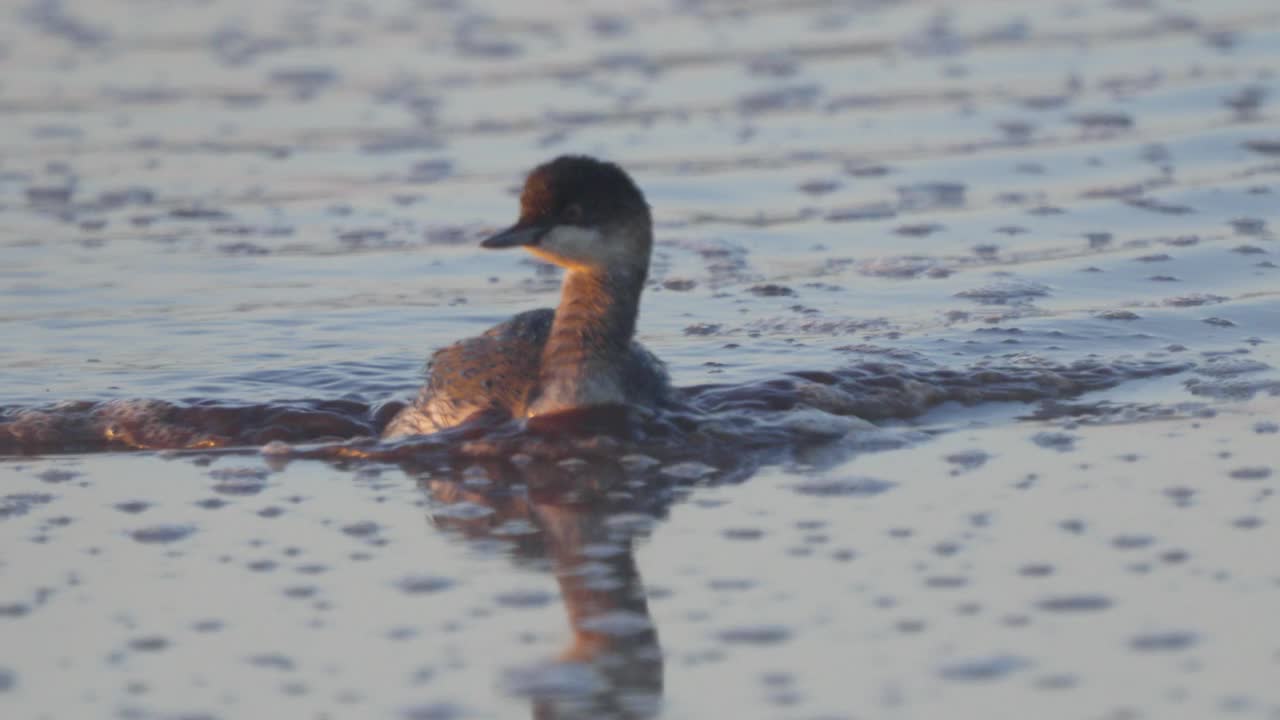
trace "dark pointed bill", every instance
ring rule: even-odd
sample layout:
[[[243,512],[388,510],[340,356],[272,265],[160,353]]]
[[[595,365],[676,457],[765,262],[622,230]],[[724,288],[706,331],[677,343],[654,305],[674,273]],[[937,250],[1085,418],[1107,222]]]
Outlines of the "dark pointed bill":
[[[481,247],[493,249],[532,245],[537,243],[546,232],[547,228],[536,225],[522,225],[518,224],[482,241]]]

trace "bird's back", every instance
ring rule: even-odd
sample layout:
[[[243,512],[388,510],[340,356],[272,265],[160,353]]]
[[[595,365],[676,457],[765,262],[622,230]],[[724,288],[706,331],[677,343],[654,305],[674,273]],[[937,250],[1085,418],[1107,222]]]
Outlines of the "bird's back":
[[[542,357],[554,318],[553,309],[545,308],[519,314],[479,335],[453,344],[434,353],[427,366],[427,380],[414,403],[399,413],[383,432],[387,438],[428,433],[457,425],[478,414],[495,411],[514,417],[525,417],[538,392]],[[630,401],[651,406],[664,401],[670,391],[666,372],[662,362],[634,341],[621,367]]]

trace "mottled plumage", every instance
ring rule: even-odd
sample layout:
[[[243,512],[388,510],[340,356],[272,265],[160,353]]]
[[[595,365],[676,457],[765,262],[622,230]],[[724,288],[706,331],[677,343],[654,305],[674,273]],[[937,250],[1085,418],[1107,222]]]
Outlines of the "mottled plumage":
[[[635,185],[618,166],[582,157],[561,157],[532,171],[521,197],[521,217],[514,227],[485,241],[485,247],[522,247],[566,269],[559,308],[526,311],[476,336],[437,351],[429,362],[426,383],[413,405],[398,413],[383,433],[387,438],[426,433],[457,425],[482,412],[522,418],[585,407],[613,404],[656,405],[664,401],[670,389],[664,365],[633,339],[640,297],[647,274],[652,238],[648,207]]]

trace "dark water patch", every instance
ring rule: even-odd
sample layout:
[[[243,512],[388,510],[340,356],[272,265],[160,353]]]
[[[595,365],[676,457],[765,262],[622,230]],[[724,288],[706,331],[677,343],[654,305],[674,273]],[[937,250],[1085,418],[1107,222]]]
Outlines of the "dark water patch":
[[[1257,380],[1204,380],[1197,378],[1193,378],[1184,382],[1184,386],[1194,395],[1212,398],[1218,400],[1235,400],[1242,401],[1251,399],[1260,394],[1271,396],[1280,396],[1280,380],[1261,379]]]
[[[798,189],[803,193],[816,196],[830,193],[840,188],[842,183],[834,180],[812,180],[799,184]]]
[[[1182,417],[1199,417],[1212,410],[1203,403],[1191,402],[1166,404],[1142,403],[1117,403],[1106,401],[1087,403],[1074,403],[1051,400],[1041,402],[1035,411],[1022,417],[1026,419],[1046,421],[1059,420],[1069,418],[1074,424],[1091,426],[1114,425],[1126,425],[1141,422]]]
[[[31,611],[31,606],[24,603],[8,603],[4,604],[0,604],[0,618],[19,618],[28,615]]]
[[[757,586],[757,582],[749,578],[713,578],[707,582],[707,587],[712,590],[718,592],[741,592],[753,589]]]
[[[538,590],[516,590],[499,593],[494,599],[498,605],[507,608],[536,608],[545,606],[555,601],[557,597],[549,592]]]
[[[1197,490],[1184,486],[1175,486],[1164,489],[1164,495],[1173,500],[1175,504],[1181,507],[1189,507],[1192,503]]]
[[[998,281],[976,288],[956,293],[956,297],[968,299],[984,304],[999,305],[1026,302],[1032,299],[1049,295],[1050,288],[1044,284],[1030,281],[1010,280]]]
[[[1209,358],[1207,362],[1196,368],[1195,374],[1218,378],[1232,377],[1272,369],[1271,365],[1254,359],[1229,356],[1217,356]]]
[[[1188,631],[1169,631],[1165,632],[1145,633],[1133,637],[1129,642],[1130,648],[1137,652],[1148,653],[1161,653],[1178,652],[1188,649],[1198,643],[1199,639],[1198,634]]]
[[[1190,294],[1167,298],[1161,304],[1172,307],[1193,307],[1220,303],[1225,302],[1229,299],[1228,297],[1207,293],[1194,293]]]
[[[953,466],[952,474],[958,474],[977,469],[986,463],[992,456],[988,453],[979,449],[969,449],[944,456],[944,460]]]
[[[1191,214],[1196,211],[1190,206],[1165,202],[1153,197],[1139,197],[1129,199],[1124,202],[1129,205],[1136,208],[1166,215],[1182,215]]]
[[[898,226],[893,231],[895,234],[909,237],[925,237],[941,231],[945,229],[943,225],[936,223],[917,223]]]
[[[1271,476],[1272,472],[1271,468],[1266,466],[1247,466],[1234,469],[1230,471],[1229,476],[1234,479],[1243,480],[1262,480]]]
[[[453,163],[446,159],[433,159],[416,163],[408,170],[406,181],[418,184],[429,184],[438,182],[451,176],[454,171]]]
[[[1071,613],[1094,612],[1102,611],[1110,608],[1114,603],[1108,598],[1102,595],[1083,594],[1079,595],[1063,595],[1050,597],[1037,601],[1037,607],[1043,611],[1055,613]]]
[[[1250,140],[1243,143],[1243,145],[1246,149],[1259,154],[1270,156],[1280,156],[1280,139],[1275,140],[1269,139],[1262,139],[1260,140]]]
[[[1138,320],[1141,316],[1131,311],[1123,310],[1110,310],[1096,313],[1095,317],[1107,320],[1120,320],[1125,321]]]
[[[859,273],[871,277],[906,278],[912,278],[925,274],[936,277],[943,273],[949,272],[938,259],[924,256],[888,256],[875,258],[859,262],[857,266]]]
[[[41,472],[37,476],[42,482],[54,484],[63,483],[78,477],[80,473],[76,471],[72,471],[58,468],[54,468]]]
[[[318,587],[311,585],[296,585],[284,588],[282,594],[286,597],[291,599],[304,600],[316,597],[320,591]]]
[[[438,576],[422,575],[416,575],[403,578],[395,584],[403,592],[410,595],[417,595],[438,593],[453,587],[455,583],[452,579]]]
[[[1069,121],[1088,131],[1107,131],[1126,130],[1132,128],[1135,123],[1133,117],[1124,113],[1110,112],[1079,113],[1068,117]]]
[[[113,38],[109,30],[73,15],[62,0],[32,0],[21,13],[21,18],[42,32],[83,48],[96,48],[108,44]]]
[[[1056,450],[1060,452],[1067,452],[1075,449],[1075,443],[1079,437],[1065,432],[1045,431],[1036,434],[1032,438],[1032,442],[1043,448]]]
[[[214,221],[227,220],[231,218],[231,214],[223,210],[198,206],[188,206],[186,207],[178,207],[170,209],[168,213],[169,217],[179,220],[202,221]]]
[[[349,536],[357,538],[367,538],[375,536],[381,532],[382,528],[378,523],[370,521],[363,521],[344,525],[341,529],[343,533]]]
[[[1263,519],[1257,516],[1249,515],[1251,516],[1242,516],[1235,519],[1231,523],[1233,527],[1243,530],[1254,530],[1266,523]]]
[[[795,291],[788,287],[775,284],[762,284],[748,288],[748,292],[759,297],[793,297],[796,295]]]
[[[1155,540],[1153,536],[1138,534],[1127,534],[1116,536],[1112,541],[1112,546],[1120,550],[1130,550],[1146,548],[1153,544]]]
[[[1067,673],[1061,673],[1044,676],[1036,679],[1033,686],[1038,690],[1067,690],[1072,689],[1078,686],[1080,682],[1077,676]]]
[[[821,88],[816,85],[790,85],[742,95],[738,100],[738,108],[744,114],[749,115],[807,108],[813,105],[821,95]]]
[[[721,642],[732,645],[744,645],[771,646],[780,644],[789,640],[791,636],[791,629],[781,625],[739,625],[719,631],[716,636]]]
[[[290,657],[281,653],[263,653],[250,656],[246,661],[251,665],[258,668],[287,672],[293,671],[296,666],[294,660]]]
[[[901,186],[896,189],[898,197],[898,205],[901,210],[911,212],[958,208],[965,205],[967,190],[965,184],[950,182],[926,182],[907,186]]]
[[[849,222],[883,220],[896,216],[898,211],[892,204],[879,202],[838,208],[828,211],[824,217],[827,222],[838,223]]]
[[[1016,672],[1029,668],[1032,663],[1024,657],[1003,654],[992,656],[961,660],[943,665],[939,670],[939,675],[944,679],[955,682],[988,682],[1002,679]]]
[[[1269,251],[1256,245],[1244,244],[1231,248],[1231,252],[1243,255],[1249,255],[1268,254]]]
[[[894,484],[873,478],[863,477],[847,477],[843,478],[819,478],[807,479],[794,486],[795,491],[801,494],[827,498],[832,497],[866,497],[880,494],[892,488]]]
[[[254,243],[241,242],[221,244],[217,246],[217,250],[224,254],[238,256],[260,256],[269,255],[272,251],[268,248]]]
[[[1267,233],[1267,223],[1264,219],[1252,217],[1244,217],[1230,220],[1229,222],[1234,232],[1239,235],[1250,236],[1259,236]]]
[[[17,493],[0,496],[0,520],[24,515],[36,507],[52,502],[56,496],[42,493]]]
[[[456,720],[472,716],[464,707],[448,702],[436,702],[413,706],[408,708],[401,714],[405,720]]]
[[[75,188],[68,187],[34,186],[25,189],[25,195],[29,203],[36,206],[65,205],[70,203]]]
[[[139,652],[158,652],[167,649],[170,645],[170,641],[166,638],[162,636],[145,636],[131,639],[128,644],[130,649]]]
[[[339,77],[336,70],[326,67],[286,67],[271,71],[268,76],[268,80],[271,84],[278,85],[285,88],[299,98],[309,98],[327,87],[336,83]]]
[[[190,525],[155,525],[131,531],[130,535],[135,541],[146,544],[167,544],[177,542],[186,538],[193,534],[197,528]]]

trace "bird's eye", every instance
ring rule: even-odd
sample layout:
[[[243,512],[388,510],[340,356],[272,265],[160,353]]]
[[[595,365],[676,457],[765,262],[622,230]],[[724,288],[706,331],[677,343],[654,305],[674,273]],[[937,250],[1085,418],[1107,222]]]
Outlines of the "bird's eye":
[[[583,217],[583,211],[581,206],[575,203],[569,205],[564,209],[563,214],[564,219],[570,223],[576,223],[581,221]]]

